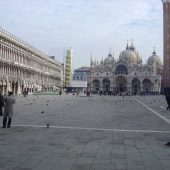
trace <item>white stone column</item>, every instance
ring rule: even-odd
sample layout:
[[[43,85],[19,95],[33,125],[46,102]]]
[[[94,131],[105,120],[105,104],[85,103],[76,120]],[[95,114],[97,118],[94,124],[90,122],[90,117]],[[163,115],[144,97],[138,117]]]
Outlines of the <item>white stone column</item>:
[[[21,87],[19,82],[18,85],[18,93],[16,94],[21,95]]]
[[[12,90],[11,89],[10,83],[11,82],[7,81],[7,92]]]

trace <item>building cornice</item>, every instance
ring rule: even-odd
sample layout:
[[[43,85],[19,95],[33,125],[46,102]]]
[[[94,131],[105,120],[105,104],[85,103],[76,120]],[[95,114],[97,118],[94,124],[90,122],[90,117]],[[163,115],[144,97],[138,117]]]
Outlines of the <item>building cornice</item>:
[[[31,52],[48,61],[58,66],[59,65],[60,67],[61,63],[59,61],[51,59],[48,55],[39,50],[32,46],[27,43],[14,35],[5,30],[0,27],[0,36],[2,36],[2,37],[7,39],[13,43],[26,49],[26,50]]]
[[[170,0],[162,0],[162,3],[170,3]]]

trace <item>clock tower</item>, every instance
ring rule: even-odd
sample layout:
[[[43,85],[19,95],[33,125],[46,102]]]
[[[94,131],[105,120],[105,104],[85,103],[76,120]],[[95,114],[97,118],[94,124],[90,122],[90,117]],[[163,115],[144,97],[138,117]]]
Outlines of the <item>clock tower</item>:
[[[165,93],[169,93],[170,95],[170,0],[162,0],[163,6],[163,28],[164,36],[163,40],[164,44],[163,43],[164,49],[164,62],[163,77],[164,91]]]

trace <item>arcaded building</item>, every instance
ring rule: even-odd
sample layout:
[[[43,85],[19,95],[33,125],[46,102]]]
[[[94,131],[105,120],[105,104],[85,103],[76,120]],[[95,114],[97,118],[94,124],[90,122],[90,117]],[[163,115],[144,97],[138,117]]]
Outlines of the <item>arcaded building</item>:
[[[159,56],[156,53],[155,48],[154,50],[150,57],[148,57],[147,63],[143,64],[142,59],[132,43],[129,47],[128,43],[126,47],[120,54],[118,60],[116,60],[111,52],[108,55],[105,59],[99,62],[97,60],[93,61],[92,59],[91,64],[91,73],[89,74],[88,81],[88,90],[89,90],[95,93],[104,92],[111,92],[115,93],[126,92],[132,93],[147,92],[160,92],[161,90],[162,67],[162,63]]]
[[[8,91],[12,91],[15,95],[22,94],[24,92],[31,93],[37,91],[54,91],[59,88],[61,88],[62,67],[60,62],[59,62],[33,47],[15,36],[0,28],[0,90],[3,94],[7,94]]]

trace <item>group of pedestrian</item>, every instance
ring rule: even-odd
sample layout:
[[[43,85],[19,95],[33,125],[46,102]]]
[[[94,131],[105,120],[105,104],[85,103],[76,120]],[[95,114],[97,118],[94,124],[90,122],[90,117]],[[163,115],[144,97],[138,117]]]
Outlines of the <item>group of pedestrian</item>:
[[[3,96],[0,91],[0,116],[3,116],[3,124],[2,128],[10,128],[13,114],[13,106],[15,102],[15,97],[14,99],[13,94],[12,92],[8,92],[8,96]]]

